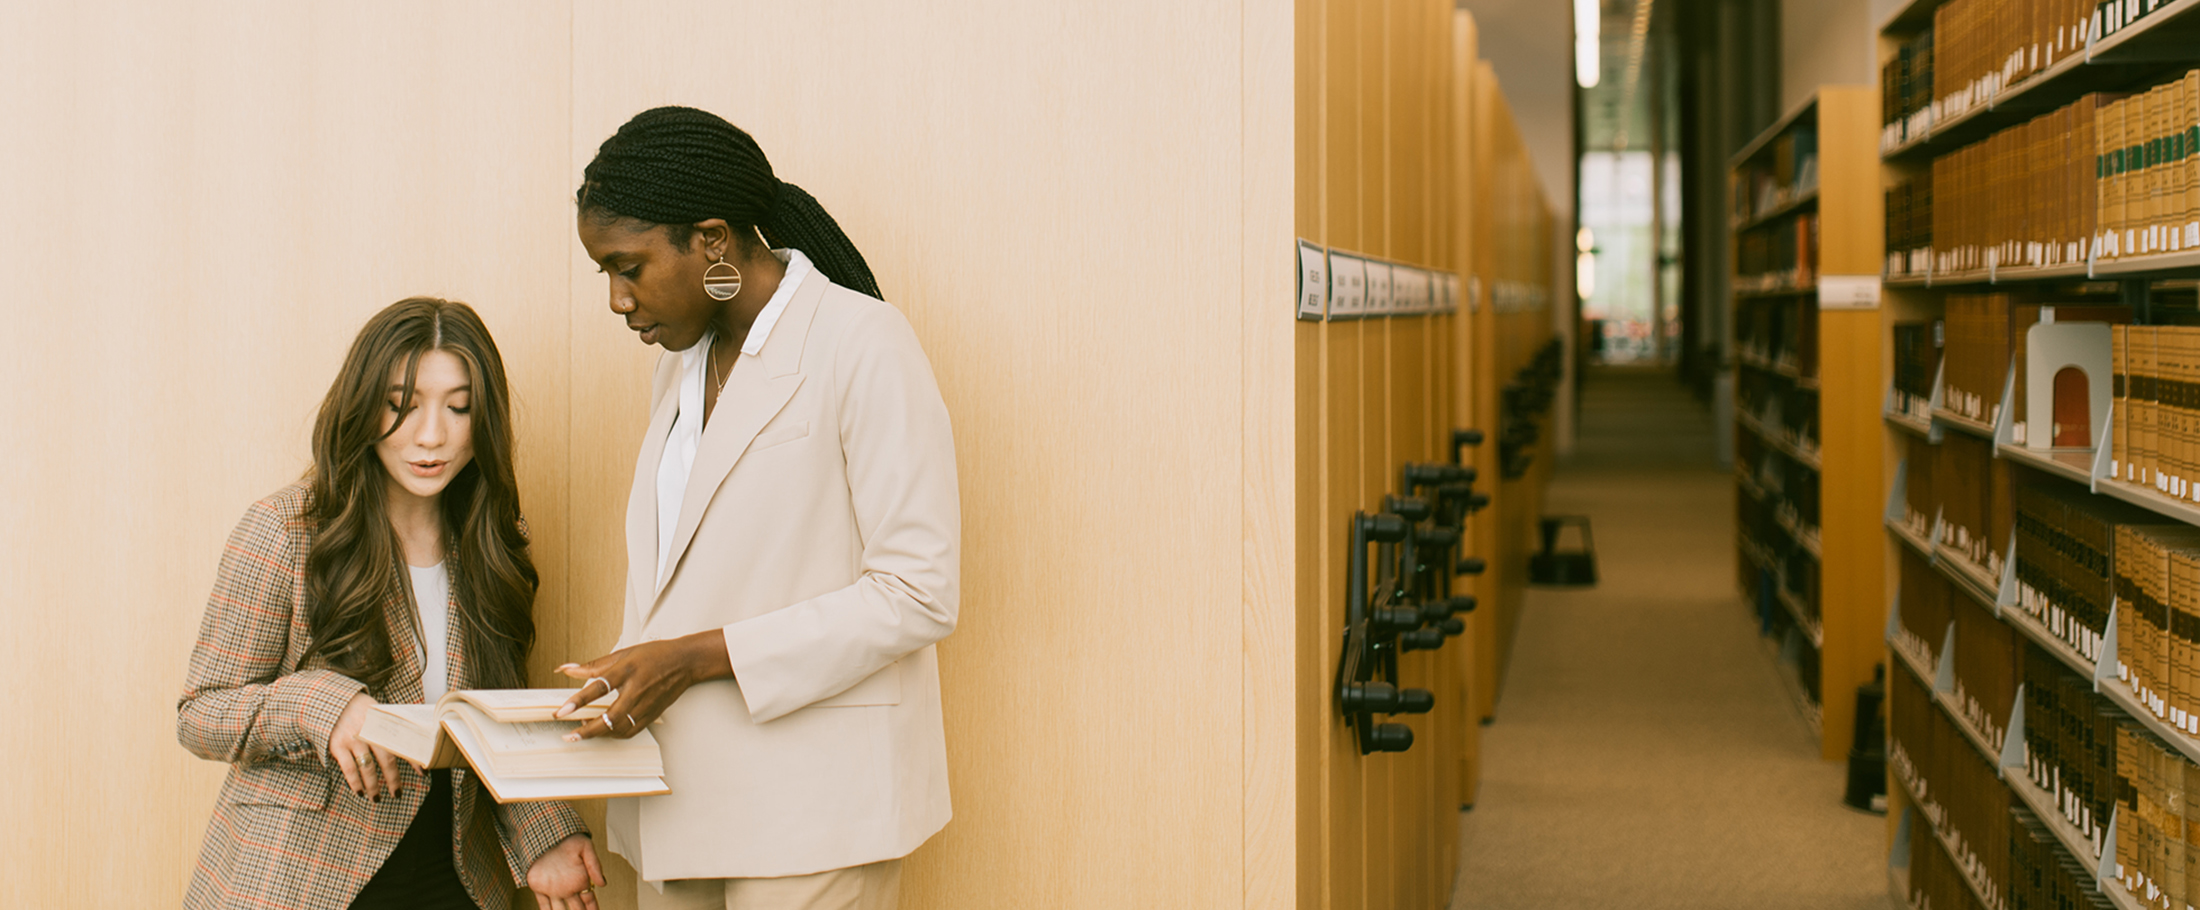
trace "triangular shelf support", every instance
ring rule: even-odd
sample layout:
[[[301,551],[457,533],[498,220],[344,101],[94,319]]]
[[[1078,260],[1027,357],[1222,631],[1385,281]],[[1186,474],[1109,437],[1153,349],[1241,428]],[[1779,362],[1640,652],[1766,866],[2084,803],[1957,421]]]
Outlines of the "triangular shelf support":
[[[1935,674],[1934,691],[1938,693],[1952,693],[1955,685],[1954,644],[1956,625],[1952,620],[1948,626],[1938,658]]]

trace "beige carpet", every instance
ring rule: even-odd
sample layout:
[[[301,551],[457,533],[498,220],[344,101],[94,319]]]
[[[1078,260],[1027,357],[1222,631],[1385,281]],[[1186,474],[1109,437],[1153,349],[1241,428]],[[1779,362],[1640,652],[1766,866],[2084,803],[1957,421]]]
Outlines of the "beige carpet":
[[[1817,758],[1817,747],[1734,585],[1733,480],[1714,464],[1709,413],[1665,372],[1602,371],[1585,386],[1578,455],[1560,466],[1547,513],[1591,515],[1603,583],[1592,589],[1532,589],[1494,724],[1484,729],[1482,786],[1476,807],[1462,814],[1461,874],[1453,904],[1459,910],[1805,908],[1885,910],[1890,907],[1885,866],[1886,820],[1841,806],[1845,767]]]

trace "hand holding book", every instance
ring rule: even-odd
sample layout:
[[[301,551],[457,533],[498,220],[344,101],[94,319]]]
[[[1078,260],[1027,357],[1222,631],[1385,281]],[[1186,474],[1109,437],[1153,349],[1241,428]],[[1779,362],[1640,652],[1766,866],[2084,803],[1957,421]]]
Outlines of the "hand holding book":
[[[624,739],[641,734],[690,687],[701,682],[734,676],[723,631],[711,629],[674,639],[641,643],[583,664],[564,664],[557,671],[586,682],[553,715],[558,718],[577,719],[595,716],[566,735],[567,743],[609,736]],[[597,715],[583,715],[593,709]]]
[[[433,705],[379,705],[367,714],[358,739],[425,768],[470,766],[499,802],[664,794],[662,758],[655,740],[644,731],[624,741],[582,743],[564,738],[577,720],[592,720],[602,714],[602,706],[580,706],[562,719],[556,716],[570,690],[559,689],[453,690]]]

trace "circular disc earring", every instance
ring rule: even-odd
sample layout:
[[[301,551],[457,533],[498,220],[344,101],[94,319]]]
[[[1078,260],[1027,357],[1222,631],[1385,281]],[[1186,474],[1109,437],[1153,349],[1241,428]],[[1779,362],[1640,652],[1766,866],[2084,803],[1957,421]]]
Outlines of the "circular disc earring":
[[[737,296],[742,286],[742,275],[738,269],[726,261],[721,254],[718,260],[707,268],[702,282],[705,293],[714,299],[722,301],[730,300]],[[718,269],[725,269],[726,273],[719,273]]]

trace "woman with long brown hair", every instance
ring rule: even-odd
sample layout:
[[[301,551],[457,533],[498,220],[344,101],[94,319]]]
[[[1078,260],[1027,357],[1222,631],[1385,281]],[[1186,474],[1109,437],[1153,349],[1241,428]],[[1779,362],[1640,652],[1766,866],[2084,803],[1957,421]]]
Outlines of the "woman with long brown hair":
[[[532,607],[538,581],[518,507],[508,386],[498,350],[478,315],[463,303],[412,297],[382,310],[361,329],[322,404],[313,432],[313,468],[307,476],[253,505],[228,539],[178,706],[178,739],[197,756],[231,763],[185,902],[186,907],[321,908],[372,907],[506,909],[518,884],[534,889],[539,910],[595,910],[592,886],[603,883],[586,827],[564,802],[496,805],[465,770],[421,771],[358,737],[367,713],[378,703],[430,703],[450,688],[519,688],[535,633]]]

